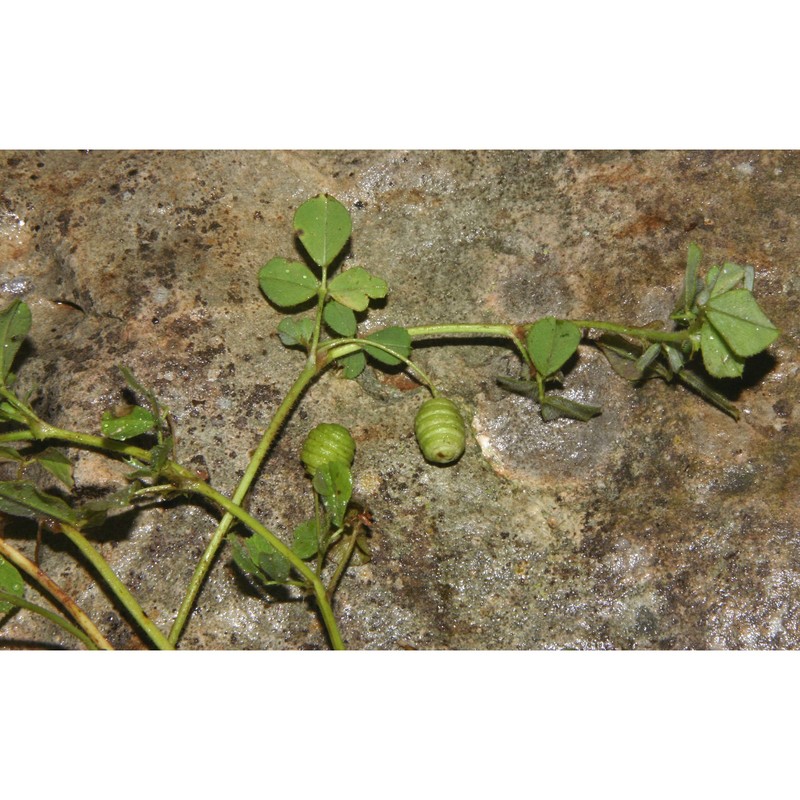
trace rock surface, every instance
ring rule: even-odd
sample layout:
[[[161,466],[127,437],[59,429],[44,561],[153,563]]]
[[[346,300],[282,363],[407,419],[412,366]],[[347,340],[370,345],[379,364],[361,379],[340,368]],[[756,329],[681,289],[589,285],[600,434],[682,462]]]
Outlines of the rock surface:
[[[726,391],[743,412],[738,424],[684,389],[654,381],[636,388],[615,375],[601,356],[586,346],[565,380],[566,396],[603,406],[603,414],[589,422],[542,422],[530,400],[500,391],[494,377],[518,370],[513,352],[486,340],[475,346],[418,347],[416,359],[469,420],[467,454],[452,468],[431,467],[419,455],[411,426],[424,393],[403,375],[370,370],[355,383],[328,372],[309,390],[282,433],[252,495],[250,511],[283,535],[308,516],[312,496],[298,457],[307,430],[321,420],[345,424],[356,438],[356,493],[374,514],[373,561],[348,571],[335,600],[342,633],[349,648],[558,649],[796,648],[800,642],[800,518],[797,306],[800,289],[800,154],[779,152],[247,152],[5,152],[0,155],[0,302],[22,297],[32,307],[34,324],[19,372],[22,385],[38,388],[34,405],[44,418],[63,426],[97,433],[102,412],[123,400],[122,363],[155,391],[175,416],[180,461],[208,470],[213,486],[230,495],[266,423],[302,365],[302,355],[283,347],[274,332],[283,315],[260,295],[256,272],[271,256],[297,257],[290,224],[296,206],[317,193],[330,192],[352,211],[354,227],[348,260],[388,280],[391,296],[361,328],[453,322],[523,322],[550,315],[614,320],[639,325],[667,318],[680,288],[687,246],[697,241],[708,264],[731,260],[756,266],[756,297],[783,336]],[[113,519],[94,541],[157,624],[168,631],[192,570],[215,526],[204,508],[176,503]],[[215,563],[181,643],[182,648],[319,648],[327,645],[320,625],[304,604],[254,592],[238,577],[226,548]],[[145,646],[65,543],[46,533],[40,565],[71,592],[118,648]],[[51,624],[19,611],[0,628],[0,647],[77,646]],[[92,497],[123,484],[125,469],[94,454],[74,454],[81,496]],[[8,522],[4,536],[32,556],[37,531],[30,525]]]

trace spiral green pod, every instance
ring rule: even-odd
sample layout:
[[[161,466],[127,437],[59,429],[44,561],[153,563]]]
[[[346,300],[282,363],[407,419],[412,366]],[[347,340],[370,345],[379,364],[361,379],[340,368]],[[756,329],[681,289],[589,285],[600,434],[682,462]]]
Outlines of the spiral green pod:
[[[309,473],[313,476],[320,467],[327,463],[336,462],[343,463],[349,468],[353,461],[355,450],[355,443],[349,431],[341,425],[333,423],[321,423],[311,430],[304,441],[301,453],[301,459]]]
[[[415,418],[415,434],[423,455],[428,461],[439,464],[446,464],[454,462],[463,454],[465,447],[465,427],[460,412],[452,401],[443,397],[434,397],[424,401]]]

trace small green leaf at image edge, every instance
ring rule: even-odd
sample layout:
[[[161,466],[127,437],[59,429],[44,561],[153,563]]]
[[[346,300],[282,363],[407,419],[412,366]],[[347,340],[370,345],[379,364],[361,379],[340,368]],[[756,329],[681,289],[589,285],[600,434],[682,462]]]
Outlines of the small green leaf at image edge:
[[[0,589],[10,595],[22,598],[24,594],[24,583],[22,578],[15,566],[0,556]],[[4,615],[15,607],[12,603],[5,601],[0,601],[0,615]]]

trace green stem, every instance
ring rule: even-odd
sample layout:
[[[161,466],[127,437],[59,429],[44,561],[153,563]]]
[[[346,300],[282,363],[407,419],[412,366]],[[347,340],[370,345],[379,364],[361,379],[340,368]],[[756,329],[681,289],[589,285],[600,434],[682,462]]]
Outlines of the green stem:
[[[19,597],[0,590],[0,602],[5,602],[30,611],[44,617],[60,627],[65,631],[80,640],[89,650],[97,650],[100,648],[82,630],[58,614],[51,611],[50,610]]]
[[[329,582],[327,590],[327,598],[332,602],[333,595],[344,572],[351,558],[354,551],[359,533],[357,525],[351,534],[345,553],[338,563],[335,571]]]
[[[85,613],[69,595],[44,572],[41,568],[0,537],[0,553],[5,559],[24,572],[37,584],[43,588],[65,608],[98,649],[109,650],[114,649]]]
[[[423,338],[431,336],[445,335],[493,337],[499,337],[511,340],[523,359],[525,363],[531,364],[530,356],[519,336],[520,326],[504,324],[456,323],[452,324],[442,324],[410,327],[406,329],[410,336]]]
[[[163,471],[164,475],[179,487],[203,496],[218,506],[230,516],[236,519],[265,540],[291,563],[294,568],[307,582],[312,587],[323,622],[330,638],[332,648],[340,650],[345,648],[323,584],[317,575],[289,548],[276,536],[241,507],[237,502],[226,497],[201,480],[192,472],[173,462],[168,462]]]
[[[679,343],[688,339],[690,334],[687,330],[677,331],[666,331],[650,328],[631,327],[609,322],[593,320],[568,320],[580,328],[589,328],[617,333],[653,342],[674,342]]]
[[[378,342],[368,342],[363,339],[349,338],[335,339],[331,344],[326,343],[320,347],[320,351],[328,351],[324,362],[325,366],[336,359],[370,347],[382,350],[402,362],[431,390],[432,394],[436,395],[436,387],[426,373],[410,359],[402,355],[389,347]]]
[[[156,647],[163,650],[171,650],[175,648],[147,616],[136,599],[124,584],[119,579],[102,556],[77,529],[66,523],[61,523],[61,528],[64,533],[101,576],[112,592]]]
[[[129,457],[148,464],[152,457],[150,451],[116,440],[104,437],[62,429],[39,420],[37,423],[31,424],[31,430],[34,438],[38,440],[55,439],[69,443],[82,448],[102,450]]]
[[[25,429],[27,430],[12,431],[0,434],[0,443],[22,441],[28,441],[35,440],[35,437],[32,431]]]
[[[315,363],[309,362],[297,378],[277,410],[252,456],[248,465],[231,499],[233,505],[240,506],[244,500],[277,434],[299,398],[317,374],[317,369]],[[235,515],[226,510],[205,550],[196,566],[175,620],[169,634],[169,640],[173,645],[177,643],[187,622],[196,598],[214,559],[227,533],[234,521]]]

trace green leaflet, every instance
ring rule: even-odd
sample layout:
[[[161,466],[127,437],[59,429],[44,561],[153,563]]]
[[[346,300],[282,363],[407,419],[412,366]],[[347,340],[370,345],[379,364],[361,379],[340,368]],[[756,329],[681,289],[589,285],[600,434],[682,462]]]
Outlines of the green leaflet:
[[[30,330],[31,322],[31,313],[27,304],[20,300],[14,300],[9,306],[0,313],[0,377],[4,383],[8,385],[8,378],[13,362],[24,339]]]
[[[701,329],[701,348],[703,360],[706,370],[713,376],[719,378],[736,378],[742,376],[744,365],[744,360],[736,355],[728,346],[725,340],[715,329],[712,325],[705,323]]]
[[[361,267],[354,267],[334,277],[328,287],[329,293],[337,301],[343,305],[355,311],[363,311],[367,308],[370,299],[378,299],[386,296],[388,289],[387,284],[383,280],[372,275]]]
[[[307,252],[314,262],[321,267],[326,268],[340,254],[350,237],[352,224],[349,212],[339,201],[327,194],[321,194],[303,203],[296,211],[293,221],[295,231]]]
[[[743,280],[745,272],[744,267],[728,262],[717,272],[713,285],[709,285],[710,293],[710,297],[716,297],[732,290]]]
[[[24,582],[17,568],[0,555],[0,590],[14,597],[22,598],[24,595]],[[16,607],[11,601],[0,600],[0,616],[4,615]]]
[[[585,422],[602,413],[602,409],[599,407],[581,403],[556,395],[546,395],[542,398],[540,411],[543,421],[550,421],[563,417]]]
[[[262,291],[272,303],[281,307],[292,307],[307,301],[316,296],[320,282],[306,265],[300,262],[291,262],[282,258],[273,258],[259,270],[259,284]]]
[[[736,355],[745,358],[759,353],[771,344],[778,336],[779,332],[761,310],[748,289],[735,289],[719,295],[712,295],[705,307],[706,318]],[[717,281],[718,285],[722,276]]]
[[[696,243],[691,243],[688,249],[687,264],[681,296],[679,304],[679,310],[685,314],[690,313],[697,293],[698,283],[697,274],[702,255],[700,247]]]
[[[72,475],[72,464],[65,455],[53,447],[48,447],[43,451],[34,455],[32,459],[36,461],[44,468],[56,477],[70,489],[74,488],[74,483]]]
[[[36,486],[28,481],[0,481],[0,511],[10,515],[41,521],[54,520],[79,527],[82,521],[80,514],[59,497],[40,491]]]
[[[289,577],[291,566],[290,562],[268,542],[260,536],[252,535],[247,540],[232,539],[233,558],[234,562],[242,571],[268,583],[269,581],[280,583],[285,582]]]
[[[570,322],[549,317],[540,320],[532,325],[528,332],[526,342],[528,351],[538,372],[544,377],[555,374],[576,351],[581,337],[580,330]]]
[[[307,318],[296,320],[289,318],[285,318],[279,324],[278,329],[278,334],[281,341],[285,346],[290,347],[298,345],[305,347],[309,347],[312,339],[314,328],[314,324],[312,320]]]
[[[357,330],[357,321],[354,313],[352,309],[334,300],[326,304],[323,311],[323,318],[327,325],[336,333],[342,336],[349,337],[354,337]]]
[[[312,557],[317,554],[319,543],[319,533],[316,519],[311,519],[302,523],[296,527],[293,533],[293,540],[292,551],[299,557],[304,560]]]
[[[366,341],[372,341],[383,345],[407,359],[411,352],[412,340],[406,329],[399,327],[388,327],[364,337]],[[402,363],[400,359],[380,348],[365,346],[366,353],[381,363],[392,366]]]
[[[352,496],[352,479],[349,467],[339,462],[332,462],[322,465],[316,472],[313,479],[313,487],[319,495],[335,526],[339,527],[343,524],[345,512]]]
[[[357,351],[357,352],[341,357],[338,361],[342,368],[344,377],[350,379],[355,379],[362,373],[366,366],[366,357],[363,351]]]
[[[104,412],[101,421],[101,429],[103,436],[111,439],[123,441],[154,430],[158,422],[151,412],[140,406],[134,406],[125,414],[117,417],[110,411]]]

